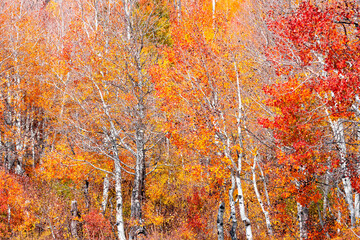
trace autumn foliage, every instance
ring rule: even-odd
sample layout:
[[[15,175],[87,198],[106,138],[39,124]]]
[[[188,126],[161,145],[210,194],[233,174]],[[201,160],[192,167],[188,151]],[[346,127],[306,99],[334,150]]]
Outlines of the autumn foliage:
[[[250,239],[356,239],[360,234],[360,164],[359,160],[360,122],[360,5],[356,0],[334,1],[307,0],[293,1],[219,0],[215,1],[191,0],[164,1],[160,0],[85,0],[81,1],[63,0],[5,0],[0,3],[0,239]]]

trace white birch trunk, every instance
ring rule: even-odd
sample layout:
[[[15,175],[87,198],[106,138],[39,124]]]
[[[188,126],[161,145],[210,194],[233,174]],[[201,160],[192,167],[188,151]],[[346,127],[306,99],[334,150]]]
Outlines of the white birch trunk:
[[[114,154],[113,158],[114,162],[115,180],[115,184],[116,206],[116,224],[118,232],[118,240],[126,240],[125,236],[124,223],[122,208],[123,208],[122,187],[122,176],[121,165],[118,150],[117,133],[114,122],[110,115],[109,111],[103,96],[102,92],[95,82],[95,86],[97,87],[105,115],[108,118],[110,126],[110,136],[107,136],[112,144]],[[132,153],[132,149],[121,141],[123,147]]]
[[[128,41],[130,41],[132,33],[132,24],[131,19],[133,0],[122,0],[124,9],[125,21],[126,36]]]
[[[136,146],[137,148],[134,185],[132,190],[131,203],[131,219],[135,221],[135,225],[131,227],[129,235],[129,239],[136,239],[138,234],[139,235],[141,234],[146,235],[146,231],[142,225],[143,221],[142,216],[142,206],[144,201],[145,195],[145,191],[144,187],[146,170],[145,167],[145,140],[144,131],[141,120],[140,121],[138,128],[140,128],[136,130]]]
[[[260,193],[259,193],[256,181],[256,171],[257,159],[258,155],[256,154],[254,158],[254,164],[252,169],[253,175],[253,184],[257,199],[264,215],[269,236],[272,236],[273,234],[271,223],[268,211],[266,211],[262,200],[261,199]]]
[[[324,194],[323,205],[323,209],[322,216],[324,220],[327,214],[328,202],[329,185],[329,174],[331,174],[327,171],[325,175],[325,187]]]
[[[70,225],[71,234],[74,238],[79,239],[80,239],[80,237],[78,231],[79,220],[78,219],[79,215],[77,207],[77,201],[72,201],[71,204],[71,213],[72,217]]]
[[[235,202],[233,196],[236,184],[235,179],[234,173],[232,170],[231,177],[231,187],[229,191],[229,195],[230,213],[230,219],[232,223],[231,225],[230,234],[231,240],[237,240],[236,234],[237,222],[236,215]]]
[[[267,208],[270,209],[271,207],[270,201],[270,197],[269,197],[267,188],[266,179],[264,174],[260,165],[258,163],[258,167],[260,171],[262,180],[263,181],[264,191],[267,203]]]
[[[219,206],[218,214],[217,219],[217,226],[218,236],[218,240],[224,240],[224,236],[223,221],[223,217],[225,209],[225,205],[222,201]]]
[[[246,214],[245,208],[244,199],[242,188],[241,181],[239,173],[237,173],[235,178],[236,178],[237,187],[238,191],[238,197],[240,213],[241,218],[245,226],[246,236],[246,237],[248,240],[252,240],[253,239],[252,234],[251,223]]]
[[[212,0],[212,14],[213,20],[215,20],[215,16],[216,6],[216,0]]]
[[[251,223],[247,216],[246,216],[244,200],[241,181],[240,176],[242,169],[243,152],[244,152],[243,138],[241,126],[243,120],[242,113],[243,108],[242,107],[242,102],[241,91],[239,75],[238,74],[236,62],[234,60],[234,68],[236,75],[237,90],[238,104],[238,115],[236,116],[237,120],[237,128],[240,148],[240,152],[238,156],[237,168],[237,172],[235,176],[237,185],[238,193],[240,214],[241,218],[245,225],[246,235],[246,239],[250,240],[253,238],[252,234]]]
[[[345,197],[350,215],[351,222],[351,226],[354,227],[356,223],[355,215],[355,211],[353,199],[353,192],[350,179],[349,176],[349,171],[347,166],[346,153],[347,155],[345,140],[343,124],[341,120],[338,120],[335,122],[330,119],[329,119],[331,127],[332,128],[335,139],[336,142],[339,149],[340,160],[342,173],[343,174],[342,179],[342,181],[345,193]]]
[[[116,203],[116,223],[118,234],[118,239],[121,240],[126,240],[124,226],[123,214],[122,210],[123,206],[122,191],[122,180],[121,171],[120,160],[116,160],[115,163],[115,183]]]
[[[360,194],[356,192],[355,195],[355,201],[354,205],[355,211],[355,217],[357,220],[360,216]],[[358,118],[360,117],[359,104],[360,99],[358,98],[360,97],[356,96],[356,104],[354,104],[355,111]],[[358,123],[356,126],[357,140],[360,141],[360,127]],[[357,163],[356,170],[359,175],[360,173],[360,163]],[[357,156],[359,159],[360,155],[360,152],[358,152]]]
[[[23,164],[23,152],[22,154],[23,147],[22,138],[23,140],[22,131],[21,115],[20,110],[18,110],[19,112],[15,115],[17,115],[15,121],[17,131],[15,145],[15,151],[17,159],[17,163],[15,167],[15,173],[19,175],[21,175],[24,173]],[[16,101],[20,101],[19,99]]]
[[[10,227],[11,217],[11,208],[9,204],[8,207],[8,212],[7,216],[8,214],[7,218],[8,222],[8,226]]]
[[[109,187],[110,185],[108,175],[106,175],[104,179],[103,188],[103,193],[101,209],[102,213],[105,215],[107,204],[109,192]]]
[[[88,212],[90,209],[90,203],[89,188],[89,181],[87,180],[85,180],[84,189],[85,202],[85,206]]]
[[[174,5],[177,12],[178,21],[179,20],[181,20],[181,15],[182,7],[181,0],[174,0]]]
[[[138,103],[138,109],[137,109],[139,117],[137,124],[136,122],[137,127],[136,134],[136,159],[135,174],[134,185],[132,193],[131,202],[131,216],[134,220],[138,221],[142,221],[142,205],[144,198],[144,191],[145,169],[145,143],[144,126],[141,119],[144,119],[144,108],[143,104]]]
[[[298,219],[299,223],[300,239],[307,239],[308,237],[307,223],[308,219],[308,208],[303,206],[299,203],[297,201],[297,205]]]

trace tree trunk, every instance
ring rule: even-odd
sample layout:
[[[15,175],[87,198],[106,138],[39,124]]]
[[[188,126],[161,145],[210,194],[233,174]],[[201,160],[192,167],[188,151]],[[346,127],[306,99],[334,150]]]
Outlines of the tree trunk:
[[[238,111],[236,119],[237,119],[237,128],[238,136],[239,140],[240,152],[238,155],[237,170],[236,176],[236,180],[238,191],[240,214],[241,218],[245,225],[246,232],[246,236],[248,240],[252,240],[252,234],[251,223],[249,219],[247,218],[245,210],[244,197],[243,195],[241,181],[240,176],[242,169],[242,163],[244,150],[245,150],[243,142],[242,126],[243,122],[242,111],[243,111],[242,104],[241,88],[240,81],[240,76],[239,78],[236,62],[234,57],[234,68],[236,75],[237,94],[238,100],[238,107],[237,111]]]
[[[252,234],[251,223],[247,216],[246,217],[246,212],[245,208],[244,199],[242,188],[241,181],[239,173],[237,173],[236,176],[236,180],[238,192],[238,197],[240,213],[241,219],[245,225],[246,237],[248,240],[252,240],[253,239]]]
[[[216,0],[212,0],[212,13],[213,17],[212,15],[214,21],[215,19],[216,5]]]
[[[79,239],[81,239],[81,227],[80,223],[78,219],[80,218],[80,213],[78,212],[77,205],[77,200],[76,202],[75,200],[71,202],[71,215],[72,217],[70,225],[71,234],[74,238]]]
[[[269,236],[272,236],[273,234],[271,223],[268,211],[266,211],[262,200],[261,199],[260,193],[259,193],[256,181],[256,171],[257,159],[258,155],[256,153],[256,156],[254,158],[254,164],[252,169],[253,175],[253,184],[256,195],[258,201],[265,218],[267,228]]]
[[[84,189],[85,202],[85,206],[88,212],[90,209],[90,204],[89,189],[89,181],[87,180],[85,180]]]
[[[124,9],[126,34],[127,40],[130,40],[132,35],[132,20],[131,22],[132,7],[134,0],[122,0]]]
[[[144,185],[146,172],[145,165],[145,142],[144,131],[142,121],[143,117],[143,105],[139,104],[138,114],[140,119],[136,133],[136,140],[137,152],[136,161],[135,176],[132,193],[131,200],[131,218],[135,223],[135,225],[131,227],[130,233],[129,235],[129,239],[135,239],[137,235],[142,234],[146,235],[145,227],[144,229],[143,225],[142,212],[142,207],[145,197]]]
[[[104,215],[105,215],[107,204],[109,192],[109,187],[110,185],[108,175],[106,175],[104,179],[103,188],[103,196],[102,201],[101,210],[103,214]]]
[[[300,239],[307,239],[308,237],[307,223],[308,219],[308,208],[303,206],[299,203],[297,201],[297,205],[298,217],[299,225]]]
[[[222,201],[219,206],[218,214],[217,219],[217,228],[218,236],[218,240],[224,240],[224,236],[223,221],[223,217],[225,209],[225,205]]]
[[[123,214],[122,209],[123,205],[122,192],[122,181],[121,170],[120,161],[118,158],[115,162],[115,183],[116,203],[116,223],[118,234],[118,239],[121,240],[126,240],[124,226]]]
[[[10,233],[12,231],[11,226],[11,208],[9,204],[8,207],[7,219],[8,229]]]
[[[341,164],[342,176],[342,180],[344,188],[345,194],[345,198],[347,203],[350,216],[351,223],[351,227],[354,227],[356,223],[355,212],[353,198],[353,192],[350,179],[349,176],[349,171],[347,166],[346,153],[347,155],[346,146],[344,132],[343,124],[341,120],[338,120],[335,122],[330,119],[330,123],[332,128],[335,140],[339,149],[340,160]]]
[[[230,234],[231,240],[237,240],[236,232],[237,224],[236,214],[235,203],[233,196],[236,184],[235,179],[234,173],[232,170],[231,177],[231,187],[229,191],[229,195],[230,211],[230,219],[232,223],[231,225]]]
[[[182,7],[181,0],[175,0],[175,3],[178,14],[177,13],[178,17],[178,20],[181,20],[181,15]]]

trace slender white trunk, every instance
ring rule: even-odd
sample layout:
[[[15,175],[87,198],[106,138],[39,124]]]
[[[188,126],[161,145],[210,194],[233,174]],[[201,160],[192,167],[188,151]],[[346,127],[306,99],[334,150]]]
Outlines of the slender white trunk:
[[[308,208],[304,206],[297,202],[298,219],[299,223],[300,239],[307,239],[308,237],[307,227],[308,215]]]
[[[215,20],[215,16],[216,6],[216,0],[212,0],[212,14],[213,20]]]
[[[125,235],[123,215],[122,208],[123,208],[122,189],[122,176],[121,165],[118,150],[117,135],[117,131],[114,124],[113,120],[110,115],[108,108],[104,99],[103,94],[98,85],[94,81],[94,85],[97,87],[100,98],[103,105],[103,110],[109,121],[110,127],[110,134],[107,138],[112,142],[112,146],[114,154],[113,158],[114,162],[115,180],[115,184],[116,206],[116,224],[118,232],[118,240],[126,240]],[[133,153],[132,149],[120,139],[120,142],[123,147],[132,153]]]
[[[241,181],[239,173],[237,173],[235,178],[236,178],[237,187],[238,191],[238,198],[240,213],[241,218],[245,226],[246,236],[247,239],[250,240],[253,238],[252,235],[251,223],[246,214],[244,201],[244,197],[242,189]]]
[[[80,239],[80,236],[78,231],[79,225],[79,219],[78,219],[80,215],[77,208],[77,201],[72,201],[71,204],[71,215],[72,217],[70,225],[71,234],[74,238],[79,239]]]
[[[237,168],[237,172],[235,176],[237,185],[238,191],[240,214],[241,218],[245,225],[246,235],[246,239],[250,240],[253,238],[252,234],[251,223],[249,219],[247,218],[245,210],[244,198],[243,194],[241,181],[240,176],[242,169],[242,163],[244,151],[245,149],[243,143],[243,138],[241,126],[243,121],[242,114],[243,109],[242,106],[241,88],[240,84],[240,80],[235,59],[234,60],[234,68],[236,75],[237,90],[238,104],[238,115],[236,116],[237,122],[237,128],[240,148],[240,152],[238,156]]]
[[[217,219],[217,224],[218,236],[218,240],[224,240],[224,234],[223,221],[223,217],[225,209],[225,205],[222,201],[219,206],[218,214]]]
[[[90,209],[90,203],[89,188],[89,181],[87,180],[85,180],[84,189],[85,202],[85,206],[88,212]]]
[[[330,118],[330,124],[334,134],[335,140],[339,149],[340,160],[342,173],[343,174],[342,179],[342,181],[345,193],[345,198],[347,203],[351,221],[351,226],[354,227],[356,223],[355,215],[355,211],[353,199],[353,192],[349,175],[349,171],[347,165],[346,154],[347,154],[345,141],[344,130],[343,124],[341,120],[333,121]]]
[[[104,179],[103,188],[103,195],[101,209],[102,213],[105,214],[107,205],[108,198],[109,192],[109,184],[110,186],[108,175],[106,175]]]
[[[115,183],[116,203],[116,223],[118,234],[118,239],[121,240],[126,240],[125,235],[124,224],[122,208],[123,207],[122,190],[122,178],[121,171],[120,160],[117,159],[115,162]]]
[[[355,209],[355,217],[357,220],[360,216],[360,194],[356,192],[355,195],[355,201],[354,205]],[[356,111],[355,111],[358,117],[360,117],[359,110],[359,98],[360,97],[356,96],[356,103],[355,105]],[[356,126],[357,139],[359,142],[360,138],[360,127],[358,123]],[[360,163],[357,163],[356,168],[357,174],[360,174]],[[360,152],[358,151],[357,157],[359,158],[360,156]]]
[[[341,231],[340,227],[342,224],[341,222],[342,216],[340,208],[340,206],[338,206],[338,214],[337,221],[338,225],[337,232],[339,235]],[[337,190],[336,194],[338,199],[340,198],[339,189],[338,183],[337,185]]]
[[[136,158],[135,175],[131,199],[131,219],[136,224],[130,228],[129,239],[136,239],[138,235],[142,234],[146,236],[146,231],[143,225],[142,207],[145,199],[145,177],[146,173],[145,158],[145,127],[143,121],[145,118],[145,107],[142,101],[140,99],[136,110],[138,118],[135,124],[136,126],[136,131],[135,135],[136,139]],[[139,84],[140,86],[143,84]]]
[[[254,162],[252,170],[253,174],[253,184],[257,199],[264,215],[269,236],[272,236],[273,234],[271,223],[268,211],[266,211],[262,200],[261,199],[260,193],[259,193],[256,181],[256,170],[257,160],[258,154],[256,154],[254,158]]]
[[[133,0],[122,0],[124,9],[125,21],[126,36],[128,41],[130,41],[132,33],[132,24],[131,19]]]
[[[136,148],[137,146],[136,155],[135,177],[134,181],[132,194],[131,199],[131,216],[134,220],[138,221],[142,221],[142,207],[144,199],[144,192],[145,170],[145,138],[143,126],[142,122],[140,121],[138,128],[136,132]]]
[[[9,227],[10,227],[11,219],[11,208],[9,204],[8,206],[8,214],[7,218]]]
[[[235,179],[234,173],[232,170],[231,177],[231,187],[229,191],[229,195],[230,213],[230,219],[232,223],[231,225],[230,234],[231,240],[237,240],[236,233],[237,223],[235,206],[235,202],[233,196],[236,184]]]
[[[174,2],[175,8],[177,12],[178,20],[181,20],[181,15],[182,7],[181,0],[174,0]]]
[[[329,174],[330,174],[328,170],[325,175],[325,187],[324,191],[323,208],[322,215],[323,219],[325,219],[327,214],[328,202],[329,185],[329,178],[330,178]]]
[[[260,171],[262,180],[263,181],[264,191],[267,203],[267,208],[270,209],[270,207],[271,209],[270,198],[268,194],[267,185],[265,176],[261,167],[262,166],[258,164],[258,167]]]
[[[98,29],[98,24],[99,20],[98,22],[99,11],[98,0],[95,0],[94,5],[94,19],[95,31],[99,30]]]
[[[16,115],[16,117],[15,122],[17,131],[16,136],[15,151],[17,159],[17,163],[15,167],[15,173],[19,175],[21,175],[24,173],[23,166],[23,156],[22,152],[23,148],[23,144],[22,141],[24,136],[22,136],[22,123],[20,109],[17,111],[19,111]],[[18,98],[17,100],[18,104],[20,101]],[[17,94],[17,99],[18,97],[18,92]]]

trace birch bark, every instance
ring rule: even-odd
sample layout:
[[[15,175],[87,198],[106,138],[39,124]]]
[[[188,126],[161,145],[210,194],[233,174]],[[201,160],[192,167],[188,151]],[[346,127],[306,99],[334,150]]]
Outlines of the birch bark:
[[[243,109],[242,104],[241,88],[240,83],[240,79],[236,63],[234,60],[234,68],[236,75],[236,79],[238,107],[237,112],[238,110],[237,118],[236,116],[237,122],[237,129],[239,141],[240,149],[240,153],[238,154],[237,167],[237,172],[235,176],[238,190],[239,204],[241,218],[245,225],[246,232],[246,236],[248,240],[252,239],[252,232],[250,220],[247,217],[245,211],[245,207],[243,194],[242,189],[240,176],[242,169],[242,164],[244,149],[243,139],[242,128],[243,117],[242,114]]]
[[[308,222],[308,208],[304,206],[302,206],[298,201],[297,203],[298,221],[299,221],[300,239],[307,239],[308,237],[307,220]]]
[[[230,215],[231,225],[230,234],[231,240],[237,240],[236,232],[237,224],[236,213],[235,206],[235,202],[233,196],[234,191],[236,186],[235,178],[233,170],[231,172],[231,187],[229,191],[229,195],[230,211]]]
[[[103,186],[103,194],[101,208],[101,213],[102,211],[103,215],[105,215],[107,204],[109,193],[109,188],[110,184],[108,174],[107,174],[104,179]]]
[[[254,162],[252,170],[253,174],[253,184],[256,196],[262,211],[264,215],[269,236],[272,236],[273,234],[270,218],[268,211],[266,211],[258,189],[256,179],[256,167],[258,159],[258,154],[256,154],[254,158]]]
[[[79,230],[79,219],[80,215],[78,211],[77,205],[77,201],[72,201],[71,204],[71,213],[72,219],[70,225],[71,230],[71,234],[74,238],[79,239],[81,239],[81,235],[78,230]]]
[[[222,201],[219,206],[217,220],[217,226],[218,236],[218,240],[224,240],[224,232],[223,221],[223,217],[225,209],[225,205]]]
[[[350,179],[350,173],[347,164],[346,155],[347,153],[345,140],[344,129],[342,120],[332,121],[334,120],[329,119],[336,143],[339,149],[340,160],[342,173],[342,181],[345,193],[345,198],[347,203],[350,216],[351,224],[352,227],[354,227],[356,223],[355,212],[355,210],[353,198],[353,192]]]
[[[118,238],[120,240],[126,240],[125,233],[124,225],[123,212],[122,208],[123,208],[122,188],[122,178],[120,160],[116,160],[118,161],[115,161],[115,184],[116,204],[116,223]]]

